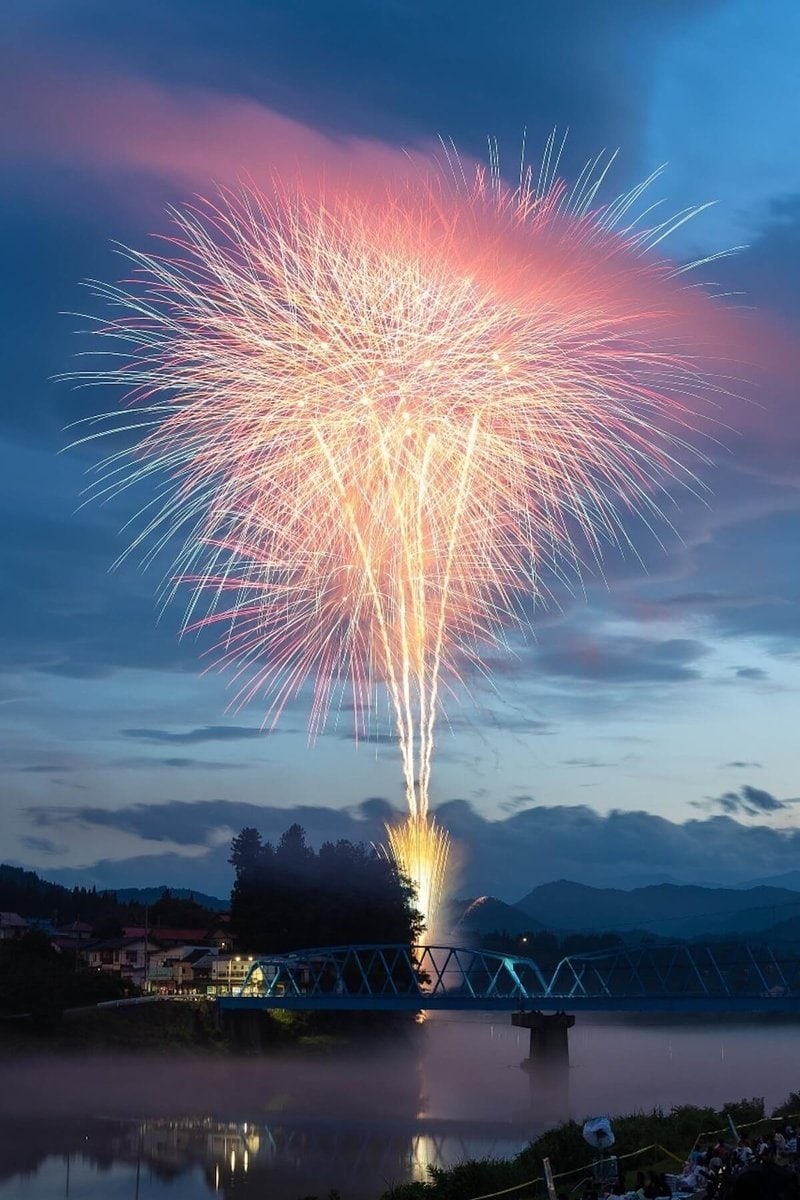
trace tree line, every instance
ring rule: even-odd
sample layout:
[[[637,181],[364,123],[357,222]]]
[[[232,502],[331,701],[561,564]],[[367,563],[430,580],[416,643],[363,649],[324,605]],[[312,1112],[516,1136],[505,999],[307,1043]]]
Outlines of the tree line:
[[[232,841],[230,860],[236,875],[231,897],[231,931],[239,947],[248,952],[282,952],[329,945],[384,943],[412,944],[419,938],[423,920],[414,906],[414,888],[398,872],[394,864],[373,847],[344,840],[323,843],[317,853],[307,845],[305,831],[294,823],[273,847],[254,827],[244,828]]]
[[[44,880],[35,872],[0,863],[0,911],[17,913],[28,919],[47,921],[59,928],[78,921],[91,925],[94,935],[102,937],[118,935],[124,926],[143,926],[147,922],[155,933],[159,925],[210,930],[219,920],[219,914],[196,902],[192,896],[177,896],[165,887],[156,901],[146,906],[139,900],[120,899],[114,891],[82,887],[69,888]]]

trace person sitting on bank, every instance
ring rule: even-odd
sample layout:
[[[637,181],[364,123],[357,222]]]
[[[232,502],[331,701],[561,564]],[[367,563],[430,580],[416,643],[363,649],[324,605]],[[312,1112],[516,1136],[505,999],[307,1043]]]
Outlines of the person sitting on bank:
[[[657,1200],[661,1197],[669,1195],[669,1188],[663,1175],[651,1170],[647,1173],[647,1177],[644,1188],[644,1192],[645,1200]]]

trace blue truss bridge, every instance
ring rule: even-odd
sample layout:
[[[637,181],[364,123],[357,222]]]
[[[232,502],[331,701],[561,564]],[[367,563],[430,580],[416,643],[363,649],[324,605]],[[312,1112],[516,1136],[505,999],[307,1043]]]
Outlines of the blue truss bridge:
[[[288,1010],[393,1011],[442,1010],[561,1012],[594,1011],[696,1013],[800,1013],[800,949],[788,945],[730,944],[712,945],[644,945],[563,957],[554,969],[543,971],[533,959],[486,950],[449,946],[355,945],[309,949],[256,959],[237,993],[217,998],[223,1010],[284,1009]]]

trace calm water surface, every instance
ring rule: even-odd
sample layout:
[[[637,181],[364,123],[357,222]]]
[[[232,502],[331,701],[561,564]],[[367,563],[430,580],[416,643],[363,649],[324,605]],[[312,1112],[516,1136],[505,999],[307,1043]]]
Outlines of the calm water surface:
[[[254,1199],[293,1200],[338,1189],[344,1200],[373,1200],[391,1184],[424,1176],[428,1165],[449,1165],[465,1157],[512,1155],[541,1129],[566,1118],[692,1103],[717,1105],[744,1096],[763,1095],[769,1108],[800,1088],[800,1024],[630,1024],[584,1014],[570,1034],[570,1067],[520,1067],[528,1052],[528,1033],[510,1027],[508,1016],[439,1016],[428,1021],[410,1045],[372,1048],[363,1056],[197,1059],[132,1056],[128,1058],[39,1058],[3,1064],[0,1108],[0,1200],[155,1200]]]

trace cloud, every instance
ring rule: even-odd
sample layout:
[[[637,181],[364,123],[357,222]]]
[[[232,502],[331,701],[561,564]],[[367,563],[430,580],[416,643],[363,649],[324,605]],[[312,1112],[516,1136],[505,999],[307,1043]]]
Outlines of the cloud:
[[[780,800],[767,791],[748,785],[744,785],[737,791],[729,791],[715,798],[710,798],[706,801],[698,803],[697,807],[718,808],[729,815],[763,816],[782,811],[798,800]],[[754,764],[727,764],[729,765],[746,766]]]
[[[399,738],[397,733],[377,731],[368,731],[360,734],[353,731],[340,731],[335,735],[341,740],[357,742],[361,744],[383,746],[394,746],[398,744]]]
[[[219,725],[207,725],[184,731],[144,728],[127,728],[120,730],[121,736],[154,745],[194,745],[209,742],[218,742],[266,738],[269,732],[255,726]]]
[[[501,802],[499,807],[502,812],[509,814],[520,811],[522,809],[531,807],[535,802],[533,796],[527,793],[512,796],[507,800]]]
[[[751,761],[735,760],[733,761],[722,764],[722,768],[746,769],[751,768],[761,768],[763,764],[756,761]]]
[[[155,181],[160,188],[162,201],[221,184],[235,186],[244,180],[270,191],[277,177],[313,192],[344,184],[352,192],[385,184],[392,176],[405,178],[415,155],[351,133],[334,137],[242,95],[240,88],[228,95],[200,86],[177,88],[173,76],[165,85],[97,63],[79,73],[69,71],[62,61],[20,53],[14,68],[6,71],[0,80],[0,153],[6,164],[16,166],[16,180],[23,185],[31,166],[64,164],[117,182],[117,202],[122,205],[141,200],[141,180]],[[126,198],[132,176],[140,182]],[[11,116],[21,110],[25,113],[24,123]],[[437,137],[432,130],[426,141],[433,146]]]
[[[756,681],[761,681],[768,678],[768,672],[761,668],[744,667],[736,669],[736,677]]]
[[[763,824],[743,824],[728,814],[678,823],[641,811],[601,814],[587,806],[537,806],[529,795],[518,794],[507,802],[515,809],[499,819],[488,819],[463,799],[441,804],[435,813],[452,835],[461,864],[457,887],[459,895],[489,894],[513,902],[535,885],[562,877],[598,886],[631,887],[666,881],[712,885],[738,885],[794,869],[800,853],[800,831]],[[87,832],[100,826],[138,833],[154,842],[154,852],[121,861],[103,860],[93,866],[47,872],[66,884],[95,882],[100,886],[171,883],[226,895],[231,885],[227,838],[218,837],[220,830],[236,831],[246,825],[254,826],[273,842],[295,820],[306,829],[311,845],[339,838],[370,842],[383,842],[385,821],[403,816],[383,799],[374,798],[343,812],[319,806],[265,807],[223,800],[128,806],[114,813],[95,808],[39,810],[34,823],[65,838],[79,836],[88,843]],[[789,803],[749,787],[731,795],[754,810],[755,815],[773,816]],[[197,856],[158,852],[157,842],[196,846]]]
[[[372,799],[354,808],[341,811],[321,806],[305,805],[287,809],[221,799],[206,801],[170,801],[154,804],[138,803],[115,809],[86,805],[76,807],[56,806],[34,806],[27,810],[31,823],[38,829],[57,829],[61,830],[101,828],[136,835],[146,840],[182,846],[202,847],[219,842],[219,830],[238,830],[246,826],[258,826],[267,838],[276,838],[295,820],[325,838],[353,837],[357,840],[381,840],[386,808],[377,808],[387,802]]]
[[[142,757],[121,758],[113,761],[112,765],[113,769],[136,770],[149,770],[161,766],[170,769],[212,771],[230,771],[248,769],[252,764],[238,761],[230,762],[218,761],[186,756]]]
[[[15,769],[23,773],[40,774],[61,774],[73,771],[77,768],[72,764],[48,764],[40,763],[38,764],[31,764],[16,768]]]
[[[749,301],[767,307],[790,319],[800,318],[800,293],[797,286],[798,271],[800,267],[800,194],[790,194],[772,198],[762,220],[760,229],[745,251],[737,257],[737,262],[720,262],[720,276],[727,284],[735,275],[740,287],[744,283]]]
[[[555,644],[536,654],[536,662],[539,668],[551,675],[578,680],[593,680],[610,684],[665,683],[693,682],[702,675],[695,665],[707,652],[705,644],[691,639],[676,638],[660,641],[639,636],[616,637],[610,636],[602,641],[562,635],[554,639]]]
[[[74,13],[65,5],[40,25],[37,40],[25,26],[18,33],[17,56],[30,44],[44,45],[58,62],[77,46],[83,75],[104,68],[112,79],[128,72],[186,90],[202,88],[216,97],[236,97],[244,108],[265,106],[341,138],[348,135],[407,142],[438,133],[466,140],[483,150],[487,134],[510,136],[517,149],[526,124],[532,141],[542,141],[556,124],[576,129],[576,151],[582,163],[601,146],[635,142],[648,107],[641,102],[665,36],[704,11],[714,0],[664,0],[643,18],[637,6],[626,3],[599,7],[584,0],[566,10],[558,6],[497,6],[488,21],[483,7],[445,0],[432,9],[420,0],[389,6],[363,0],[298,5],[285,0],[264,7],[234,0],[224,15],[214,0],[164,5],[155,0],[120,0],[111,7],[100,0],[84,0]],[[144,131],[160,129],[150,108],[141,106],[119,127],[117,141],[140,155],[148,144]],[[96,107],[84,113],[85,134],[94,138],[120,118],[108,89],[102,93],[110,111]],[[50,122],[65,137],[73,133],[74,113],[68,103],[62,117],[57,107]],[[214,109],[209,100],[199,115],[209,123],[209,143],[214,141]],[[33,82],[44,90],[48,74],[25,64]],[[231,138],[231,154],[250,149],[240,138]]]
[[[33,835],[22,835],[19,840],[22,845],[38,854],[53,856],[59,854],[63,854],[67,848],[65,845],[56,843],[50,839]]]
[[[587,769],[595,769],[615,766],[616,764],[611,762],[600,760],[596,758],[570,758],[562,761],[562,765],[571,766]]]
[[[715,498],[713,515],[704,529],[702,522],[688,539],[685,551],[673,560],[671,573],[700,580],[705,587],[674,592],[674,579],[638,580],[631,610],[640,620],[702,618],[711,633],[728,638],[758,638],[773,653],[793,652],[800,641],[800,605],[797,601],[797,547],[800,536],[800,488],[767,487],[752,473],[733,477],[738,489],[738,501],[729,496]],[[762,680],[761,668],[744,666],[735,668],[738,679]],[[751,589],[742,589],[743,572],[757,584]],[[771,420],[780,427],[781,415],[771,410]]]

